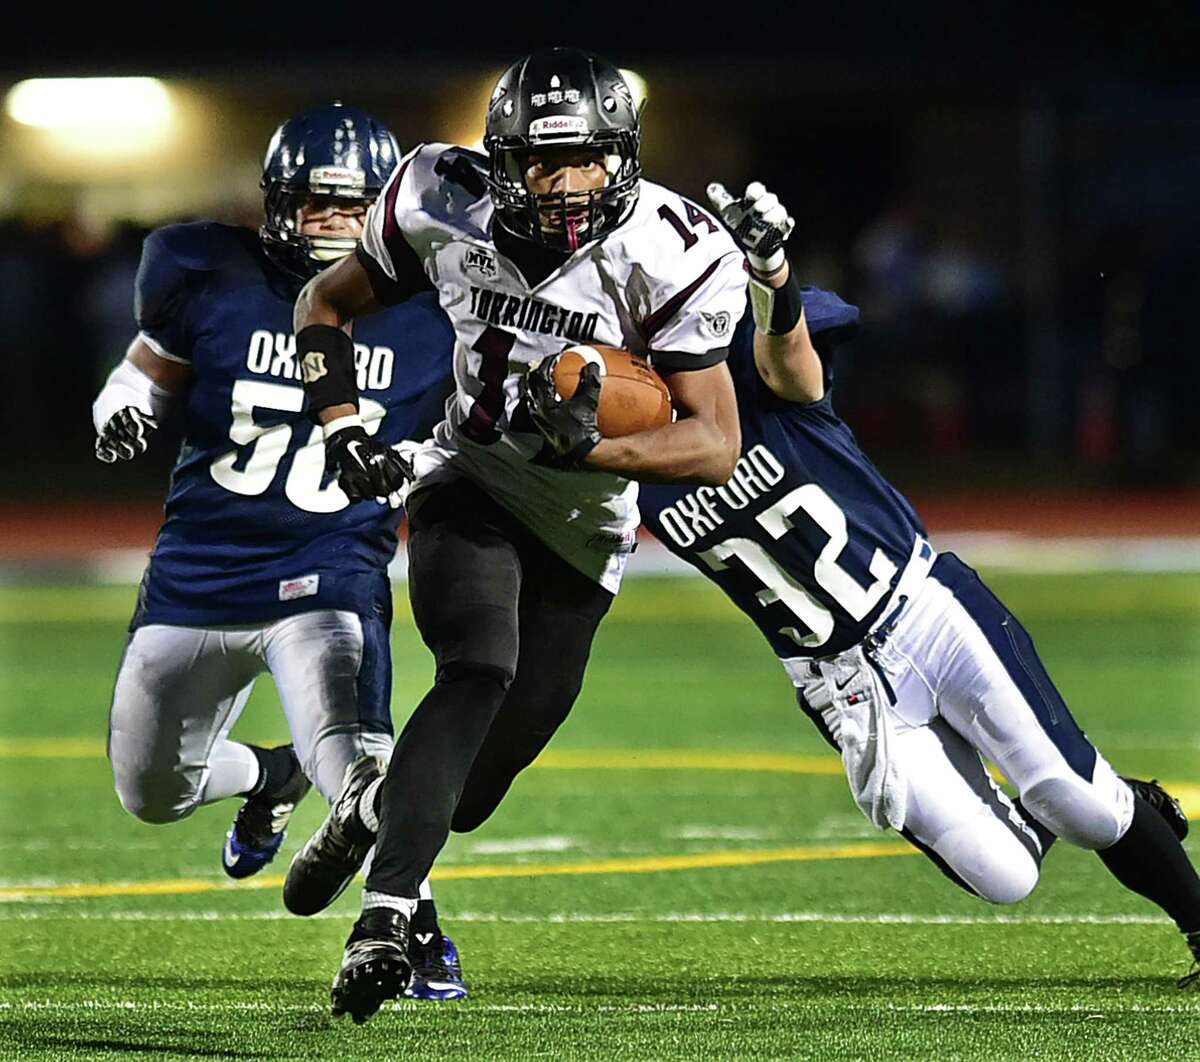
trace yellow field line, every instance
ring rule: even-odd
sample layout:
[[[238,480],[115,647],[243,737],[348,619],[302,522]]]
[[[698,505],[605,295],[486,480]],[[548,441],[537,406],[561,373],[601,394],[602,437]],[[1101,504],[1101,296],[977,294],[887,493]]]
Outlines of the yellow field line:
[[[551,769],[690,769],[731,770],[831,775],[841,775],[843,771],[842,760],[832,755],[804,755],[724,752],[669,749],[648,750],[634,749],[589,750],[551,749],[542,753],[532,766]]]
[[[56,759],[103,758],[106,754],[105,742],[101,740],[82,738],[0,738],[0,758],[25,759],[36,759],[47,758]]]
[[[800,847],[762,850],[736,850],[674,855],[619,858],[555,864],[485,865],[435,868],[432,876],[435,881],[468,880],[529,877],[651,873],[669,871],[750,866],[781,862],[803,862],[886,857],[920,854],[913,848],[900,842],[875,842],[852,845]],[[275,888],[283,885],[283,875],[255,878],[237,885],[221,881],[198,879],[172,879],[138,882],[86,883],[46,886],[31,885],[0,888],[0,901],[39,898],[95,898],[121,896],[178,895],[255,888]]]
[[[750,753],[728,753],[705,750],[640,749],[552,750],[543,753],[532,766],[551,769],[696,769],[775,772],[807,774],[839,775],[843,772],[840,759],[831,755],[797,755]],[[26,759],[47,758],[99,758],[105,755],[104,741],[81,738],[0,738],[0,758]]]
[[[833,755],[803,755],[680,749],[609,749],[593,750],[551,749],[542,753],[531,767],[544,769],[713,770],[787,773],[805,775],[840,776],[843,772],[841,760]],[[55,759],[100,758],[105,755],[105,744],[99,740],[80,738],[0,738],[0,759]],[[1179,800],[1185,814],[1192,818],[1200,818],[1200,784],[1168,781],[1162,784]],[[1000,783],[1005,781],[1004,775],[992,766],[991,773]]]

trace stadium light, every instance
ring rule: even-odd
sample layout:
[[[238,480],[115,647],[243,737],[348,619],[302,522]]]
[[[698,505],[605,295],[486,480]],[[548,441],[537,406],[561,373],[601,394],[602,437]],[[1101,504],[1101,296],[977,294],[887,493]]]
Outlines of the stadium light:
[[[6,94],[5,107],[8,117],[25,131],[13,145],[14,150],[44,161],[51,158],[107,170],[138,164],[171,144],[181,131],[181,119],[172,90],[162,81],[148,77],[83,77],[35,79],[19,82]]]
[[[111,78],[106,77],[31,79],[15,84],[6,97],[6,113],[17,123],[57,133],[73,133],[77,132],[131,135],[142,137],[161,135],[170,128],[172,117],[171,99],[166,86],[158,79],[146,77]]]
[[[619,71],[626,82],[632,95],[635,109],[639,112],[647,97],[647,84],[642,75],[631,69],[623,68]]]

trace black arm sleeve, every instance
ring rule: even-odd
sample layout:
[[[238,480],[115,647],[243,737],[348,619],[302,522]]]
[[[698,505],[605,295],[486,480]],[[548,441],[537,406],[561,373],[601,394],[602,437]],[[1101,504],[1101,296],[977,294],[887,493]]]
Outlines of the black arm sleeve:
[[[348,404],[357,406],[358,400],[354,345],[349,335],[340,329],[330,325],[314,324],[302,328],[296,335],[296,360],[300,367],[303,386],[308,402],[308,412],[314,421],[319,411],[330,406]]]
[[[376,300],[383,306],[394,306],[423,291],[432,290],[432,286],[415,251],[401,238],[389,242],[388,248],[398,278],[393,281],[380,265],[360,244],[356,249],[356,257],[366,271]]]
[[[693,371],[712,367],[725,361],[729,354],[729,347],[717,347],[701,354],[665,351],[651,351],[648,356],[652,366],[661,373],[668,373],[680,371]]]

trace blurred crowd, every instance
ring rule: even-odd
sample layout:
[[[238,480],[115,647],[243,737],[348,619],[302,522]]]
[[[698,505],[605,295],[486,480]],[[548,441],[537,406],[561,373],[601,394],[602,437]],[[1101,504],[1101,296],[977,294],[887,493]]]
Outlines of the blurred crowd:
[[[1115,224],[1065,249],[1048,305],[1031,297],[1026,279],[988,257],[964,226],[950,227],[931,210],[903,199],[887,206],[843,247],[800,246],[794,258],[808,281],[834,287],[862,308],[864,327],[854,352],[838,366],[837,404],[871,454],[908,460],[917,475],[989,454],[1018,470],[1041,463],[1084,481],[1150,487],[1195,482],[1200,451],[1192,404],[1200,388],[1196,307],[1200,289],[1200,242],[1192,232]],[[131,294],[145,229],[128,223],[100,232],[73,218],[44,224],[12,218],[0,223],[0,421],[27,457],[2,467],[9,492],[40,481],[49,468],[60,484],[85,486],[92,479],[90,401],[135,334]]]

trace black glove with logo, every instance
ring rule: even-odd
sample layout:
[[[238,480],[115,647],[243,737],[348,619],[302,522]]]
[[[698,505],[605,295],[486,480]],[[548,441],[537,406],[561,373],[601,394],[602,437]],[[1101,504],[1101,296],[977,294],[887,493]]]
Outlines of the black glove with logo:
[[[411,461],[387,444],[372,439],[361,425],[352,425],[338,430],[325,439],[326,471],[337,475],[338,484],[352,503],[375,498],[383,498],[399,489],[414,474]]]
[[[597,426],[597,415],[602,382],[598,365],[586,364],[582,370],[578,387],[571,399],[563,399],[558,393],[553,376],[556,356],[544,359],[529,371],[524,378],[525,399],[530,416],[555,453],[555,466],[566,469],[579,469],[586,457],[603,438]]]
[[[134,406],[128,406],[113,414],[104,425],[95,442],[95,456],[104,463],[132,460],[147,451],[150,436],[159,426],[153,416]]]

